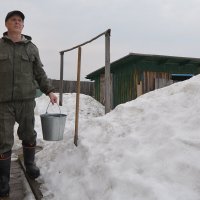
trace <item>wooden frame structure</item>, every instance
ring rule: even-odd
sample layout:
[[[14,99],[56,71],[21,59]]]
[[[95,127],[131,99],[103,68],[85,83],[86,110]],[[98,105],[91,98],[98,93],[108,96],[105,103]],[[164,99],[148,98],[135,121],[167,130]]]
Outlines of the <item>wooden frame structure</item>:
[[[75,128],[74,143],[77,147],[78,143],[77,144],[78,139],[78,126],[79,110],[79,106],[80,86],[80,81],[81,61],[81,47],[97,39],[103,35],[105,35],[105,89],[105,113],[108,113],[111,109],[111,92],[110,69],[110,39],[111,29],[109,29],[104,32],[93,38],[92,39],[81,44],[66,50],[60,51],[60,79],[59,98],[59,105],[62,106],[63,98],[63,80],[64,60],[64,53],[71,51],[78,48],[78,54],[77,73],[77,84],[76,103],[76,107],[75,124]]]

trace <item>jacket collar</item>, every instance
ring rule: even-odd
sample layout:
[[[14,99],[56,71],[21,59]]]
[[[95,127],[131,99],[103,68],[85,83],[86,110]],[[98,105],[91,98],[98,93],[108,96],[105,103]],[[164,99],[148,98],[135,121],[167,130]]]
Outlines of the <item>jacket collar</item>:
[[[26,35],[22,34],[22,41],[21,39],[20,43],[27,43],[31,41],[33,39],[31,37]],[[4,32],[3,35],[2,39],[11,41],[12,40],[8,37],[7,32]]]

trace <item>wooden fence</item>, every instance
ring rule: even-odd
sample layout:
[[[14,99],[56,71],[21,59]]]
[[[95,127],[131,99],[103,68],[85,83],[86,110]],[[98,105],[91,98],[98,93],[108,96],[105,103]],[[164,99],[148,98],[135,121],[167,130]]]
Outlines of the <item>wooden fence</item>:
[[[80,93],[88,95],[94,97],[94,82],[85,81],[81,81],[80,84]],[[64,79],[63,84],[63,93],[76,93],[76,83],[78,82],[74,81],[65,81]],[[59,92],[60,80],[50,79],[51,84],[55,87],[55,92]]]

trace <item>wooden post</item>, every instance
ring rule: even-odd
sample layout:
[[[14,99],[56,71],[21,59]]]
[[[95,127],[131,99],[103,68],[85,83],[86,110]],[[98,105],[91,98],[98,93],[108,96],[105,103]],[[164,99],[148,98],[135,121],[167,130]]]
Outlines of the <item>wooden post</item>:
[[[60,60],[60,81],[59,96],[59,105],[62,106],[63,98],[63,72],[64,58],[64,52],[61,52],[60,55],[61,55]]]
[[[110,112],[111,108],[111,96],[110,79],[110,34],[111,30],[109,28],[105,34],[105,113],[106,113]]]
[[[79,115],[79,107],[80,91],[80,79],[81,63],[81,47],[78,47],[78,57],[77,72],[77,86],[76,101],[76,107],[75,122],[75,128],[74,143],[77,147],[78,145],[78,131]]]

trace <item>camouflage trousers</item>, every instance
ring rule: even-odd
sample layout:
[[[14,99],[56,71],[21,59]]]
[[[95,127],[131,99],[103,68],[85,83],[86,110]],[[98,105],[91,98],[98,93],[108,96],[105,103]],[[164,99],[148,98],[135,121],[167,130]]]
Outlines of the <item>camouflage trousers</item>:
[[[26,101],[22,101],[10,102],[0,103],[0,154],[11,150],[13,146],[14,142],[14,126],[16,121],[18,124],[17,134],[20,140],[22,140],[29,143],[34,143],[36,139],[37,134],[35,130],[34,129],[35,120],[34,116],[35,100],[24,100]]]

